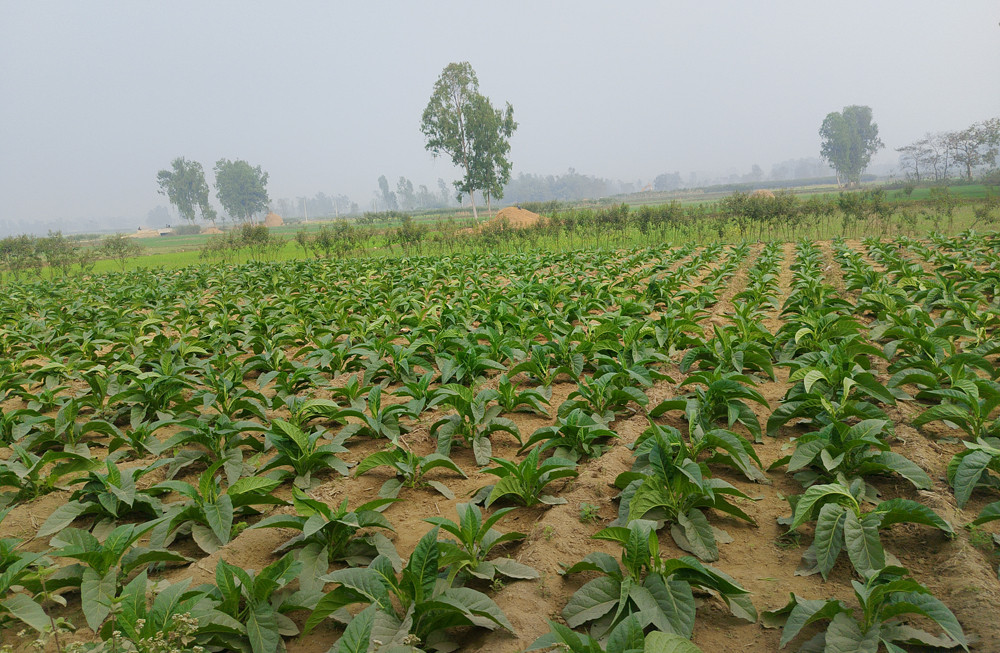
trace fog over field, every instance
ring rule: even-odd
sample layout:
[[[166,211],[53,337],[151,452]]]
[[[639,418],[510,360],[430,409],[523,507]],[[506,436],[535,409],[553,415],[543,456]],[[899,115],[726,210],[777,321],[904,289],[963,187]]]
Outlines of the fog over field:
[[[690,2],[369,2],[27,2],[0,0],[0,222],[17,231],[94,224],[93,218],[141,219],[167,199],[157,194],[156,173],[178,155],[201,162],[208,174],[218,158],[244,159],[268,172],[271,199],[343,194],[368,209],[380,174],[394,183],[401,174],[436,191],[438,177],[450,181],[460,175],[448,162],[426,153],[419,123],[434,81],[449,62],[470,61],[484,91],[497,105],[509,100],[519,127],[512,140],[513,173],[561,174],[568,170],[641,184],[667,171],[709,179],[761,167],[766,175],[778,161],[819,156],[819,127],[825,115],[851,104],[870,105],[886,147],[875,159],[884,169],[898,160],[894,150],[930,131],[958,129],[1000,113],[1000,6],[995,1],[698,3]]]

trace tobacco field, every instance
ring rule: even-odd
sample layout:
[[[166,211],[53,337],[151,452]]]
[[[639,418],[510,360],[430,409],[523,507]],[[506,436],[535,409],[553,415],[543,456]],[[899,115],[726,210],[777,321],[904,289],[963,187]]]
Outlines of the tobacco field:
[[[0,303],[0,644],[16,650],[82,651],[577,651],[824,651],[999,650],[1000,418],[1000,237],[968,232],[950,237],[728,244],[214,265],[6,283]]]

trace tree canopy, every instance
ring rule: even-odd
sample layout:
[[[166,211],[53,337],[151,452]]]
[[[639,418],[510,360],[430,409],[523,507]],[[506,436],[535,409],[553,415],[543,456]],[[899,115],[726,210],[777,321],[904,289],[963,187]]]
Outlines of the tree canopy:
[[[464,184],[459,188],[466,193],[474,189],[481,190],[488,198],[503,198],[504,188],[511,176],[512,164],[508,157],[510,149],[509,139],[518,126],[513,117],[513,110],[510,102],[506,103],[506,110],[495,109],[486,96],[478,95],[472,101],[469,121],[469,129],[471,136],[471,179],[463,180]]]
[[[199,162],[189,161],[182,157],[178,157],[171,163],[171,169],[160,170],[157,174],[158,192],[167,196],[171,204],[175,206],[182,218],[193,222],[196,218],[196,209],[200,211],[202,219],[214,221],[216,217],[216,213],[209,203],[209,187],[205,179],[203,168]]]
[[[264,212],[270,204],[266,188],[269,173],[262,171],[260,166],[253,167],[244,160],[229,161],[225,158],[216,162],[214,170],[216,177],[216,196],[228,215],[239,221],[252,221],[253,217]]]
[[[487,98],[479,93],[479,83],[475,72],[468,62],[450,63],[443,71],[434,85],[432,94],[422,116],[421,130],[427,140],[425,146],[434,156],[449,155],[453,164],[465,170],[464,178],[454,184],[460,193],[467,193],[472,204],[474,219],[478,221],[474,192],[480,190],[493,197],[502,197],[504,183],[510,179],[509,139],[518,125],[514,122],[512,106],[508,102],[504,111],[496,110]]]
[[[822,124],[819,133],[822,138],[821,155],[835,170],[839,180],[844,179],[848,185],[857,185],[875,152],[885,146],[878,135],[878,125],[872,121],[872,110],[869,106],[851,105],[844,108],[842,112],[833,112],[827,115]]]

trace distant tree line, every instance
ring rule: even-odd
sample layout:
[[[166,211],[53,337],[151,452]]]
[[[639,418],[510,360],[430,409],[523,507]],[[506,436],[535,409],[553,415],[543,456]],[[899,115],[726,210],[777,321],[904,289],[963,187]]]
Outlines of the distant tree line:
[[[929,133],[912,143],[896,149],[900,156],[899,163],[907,179],[917,182],[928,181],[939,182],[958,177],[972,182],[974,173],[994,171],[997,167],[997,159],[1000,152],[1000,117],[977,122],[962,130]]]
[[[561,175],[519,174],[511,179],[505,187],[503,196],[506,203],[542,202],[551,200],[564,201],[587,199],[595,199],[625,192],[622,182],[581,174],[571,167],[567,173]]]
[[[110,259],[116,261],[123,270],[128,260],[140,254],[143,248],[135,239],[123,234],[117,234],[103,238],[97,244],[81,243],[79,239],[65,236],[59,231],[51,231],[44,237],[24,234],[0,239],[0,277],[16,280],[33,276],[41,278],[46,269],[51,279],[59,275],[65,276],[74,272],[91,273],[98,259]]]

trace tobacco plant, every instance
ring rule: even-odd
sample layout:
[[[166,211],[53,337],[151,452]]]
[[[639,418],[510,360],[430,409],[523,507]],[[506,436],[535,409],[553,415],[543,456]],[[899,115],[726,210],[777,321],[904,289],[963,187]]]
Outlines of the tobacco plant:
[[[692,587],[707,591],[725,602],[733,614],[752,623],[757,621],[757,613],[749,598],[749,593],[728,576],[689,557],[664,560],[660,556],[654,521],[635,520],[626,527],[612,527],[601,530],[592,537],[618,543],[622,546],[621,563],[606,553],[597,552],[589,554],[581,561],[566,569],[565,573],[596,572],[601,575],[586,583],[571,597],[561,615],[571,629],[589,624],[590,637],[601,640],[623,621],[634,615],[642,629],[650,627],[689,639],[693,633],[697,604],[692,593]]]
[[[666,429],[655,429],[645,439],[642,447],[637,448],[637,460],[631,471],[619,474],[614,485],[621,490],[619,516],[614,526],[626,526],[636,520],[651,518],[671,525],[670,534],[679,547],[696,555],[703,560],[712,561],[719,558],[717,540],[720,536],[729,541],[729,536],[724,532],[711,526],[703,511],[715,509],[753,524],[754,520],[741,509],[727,500],[726,495],[747,499],[746,495],[724,480],[711,478],[707,465],[695,461],[682,438],[672,436]]]
[[[348,623],[337,650],[367,650],[373,637],[386,646],[417,645],[423,650],[452,651],[457,645],[448,632],[451,628],[467,626],[483,627],[491,630],[501,627],[513,633],[513,627],[500,609],[488,596],[471,588],[453,587],[439,579],[438,572],[441,562],[438,540],[439,529],[435,527],[419,541],[402,572],[397,575],[387,557],[379,556],[367,568],[338,570],[323,577],[322,581],[338,583],[337,587],[320,599],[305,625],[306,633],[329,616]],[[355,604],[368,604],[354,616],[342,609]]]
[[[258,471],[262,474],[284,466],[292,467],[292,471],[278,470],[271,475],[281,480],[294,476],[294,485],[299,488],[309,488],[319,481],[312,476],[316,473],[332,470],[344,476],[349,475],[349,466],[336,455],[350,452],[343,444],[348,435],[342,433],[324,443],[319,441],[328,435],[323,429],[316,429],[309,433],[290,423],[276,418],[267,434],[267,440],[278,452]]]
[[[576,462],[552,456],[540,462],[540,449],[535,446],[521,462],[517,463],[500,458],[489,458],[498,466],[481,471],[497,476],[500,480],[495,484],[486,486],[476,493],[475,502],[484,501],[487,508],[497,500],[508,497],[525,506],[532,506],[541,503],[551,505],[566,503],[565,499],[541,493],[543,489],[550,483],[561,478],[577,477]]]
[[[898,653],[908,650],[903,647],[913,645],[947,649],[960,647],[967,651],[969,647],[963,630],[952,612],[926,588],[911,578],[907,570],[897,565],[861,572],[863,582],[852,581],[855,598],[861,609],[859,616],[841,600],[805,600],[792,593],[788,604],[781,609],[763,614],[765,623],[773,627],[784,626],[779,646],[783,648],[800,634],[803,628],[822,621],[829,621],[827,628],[803,644],[798,651],[868,651],[873,653],[883,648],[890,653]],[[942,634],[935,636],[901,619],[903,615],[912,615],[928,619],[944,630]]]
[[[515,423],[509,419],[501,416],[503,408],[496,404],[490,405],[500,396],[496,390],[484,389],[477,392],[467,387],[456,384],[446,384],[439,389],[440,405],[453,408],[457,412],[445,416],[434,422],[430,429],[430,436],[437,438],[437,452],[446,456],[450,454],[453,441],[460,438],[466,445],[471,447],[477,464],[482,465],[487,464],[492,453],[492,444],[490,438],[496,432],[508,432],[520,441],[520,433]]]
[[[802,495],[789,498],[793,511],[789,533],[808,521],[816,521],[813,543],[803,556],[806,573],[820,572],[826,579],[844,548],[855,570],[862,574],[879,570],[886,565],[887,559],[878,532],[896,523],[915,523],[937,528],[951,538],[955,535],[952,527],[929,508],[915,501],[900,498],[883,501],[867,512],[861,508],[866,496],[865,484],[858,479],[847,485],[840,483],[813,485]]]
[[[259,514],[252,506],[269,505],[284,505],[285,501],[272,495],[272,490],[281,484],[279,480],[255,476],[242,478],[224,489],[217,473],[222,464],[219,460],[200,474],[197,487],[185,482],[168,480],[153,486],[157,490],[171,490],[185,496],[187,500],[170,504],[151,535],[151,541],[156,546],[167,546],[180,534],[190,534],[198,546],[207,553],[211,554],[230,541],[233,535],[234,519],[238,516]]]
[[[398,446],[393,449],[377,452],[362,460],[355,471],[355,477],[382,466],[387,466],[395,471],[396,477],[386,480],[379,491],[379,497],[395,499],[402,487],[414,488],[424,486],[432,487],[446,498],[453,500],[455,495],[448,487],[439,481],[425,478],[426,473],[435,468],[450,469],[466,479],[466,474],[445,454],[433,453],[421,457],[410,450]]]
[[[424,520],[452,535],[457,539],[439,541],[441,552],[440,566],[449,568],[451,577],[456,578],[466,574],[479,579],[490,581],[498,574],[512,579],[533,579],[539,576],[537,570],[507,557],[489,557],[491,551],[496,547],[525,537],[524,533],[514,532],[501,533],[493,528],[500,519],[516,508],[510,507],[497,510],[485,520],[480,509],[473,503],[459,503],[456,507],[459,519],[458,523],[443,517],[432,517]]]

